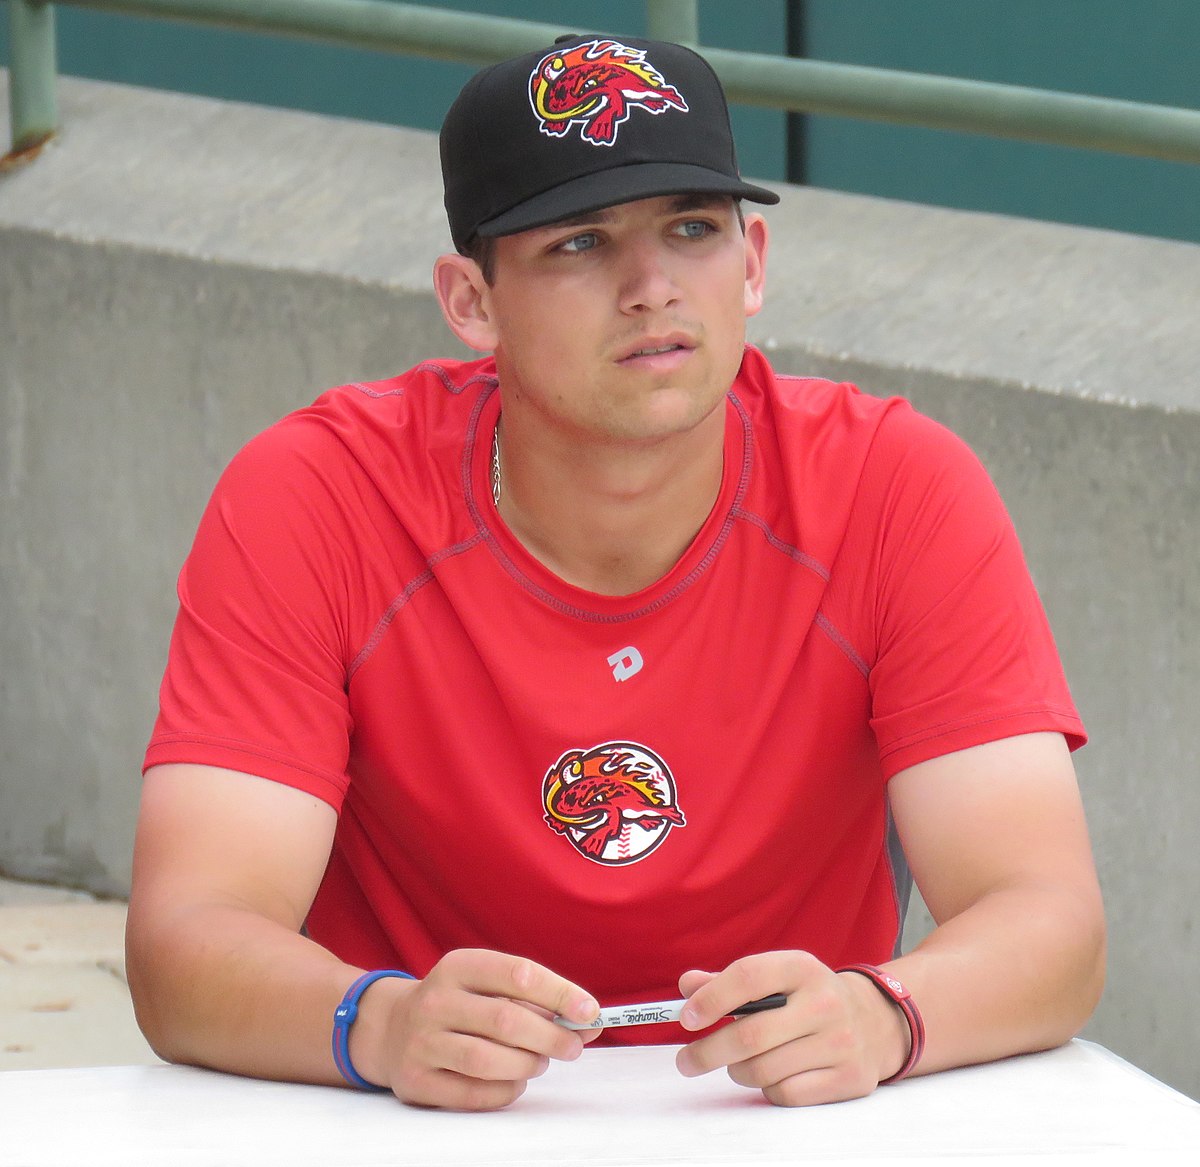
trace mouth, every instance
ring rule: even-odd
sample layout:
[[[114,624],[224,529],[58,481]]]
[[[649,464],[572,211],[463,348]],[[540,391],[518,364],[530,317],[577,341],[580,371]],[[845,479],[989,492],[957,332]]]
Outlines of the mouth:
[[[644,362],[671,358],[674,354],[685,354],[691,351],[695,345],[687,338],[680,335],[662,338],[651,338],[641,342],[618,357],[618,363]]]

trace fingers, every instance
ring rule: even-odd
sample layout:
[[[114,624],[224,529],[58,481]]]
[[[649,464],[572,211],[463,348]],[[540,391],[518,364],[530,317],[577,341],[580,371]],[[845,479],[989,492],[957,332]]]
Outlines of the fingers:
[[[877,1079],[868,1069],[865,1062],[856,1056],[856,1043],[851,1031],[837,1030],[798,1039],[770,1048],[766,1052],[729,1065],[727,1071],[730,1079],[742,1086],[759,1089],[770,1102],[783,1106],[801,1106],[821,1104],[861,1097],[871,1093],[877,1084]]]
[[[545,1072],[550,1059],[573,1060],[581,1055],[584,1043],[580,1035],[551,1022],[556,1013],[584,1023],[594,1018],[599,1007],[593,998],[578,986],[533,961],[485,950],[458,950],[441,959],[429,975],[395,1004],[388,1031],[389,1085],[401,1100],[419,1104],[470,1110],[493,1109],[507,1105],[523,1093],[528,1081]]]
[[[683,974],[679,980],[680,991],[683,996],[689,998],[702,986],[716,977],[716,973],[691,970]]]
[[[561,1014],[580,1021],[592,1020],[598,1010],[598,1003],[584,990],[570,981],[532,960],[484,949],[462,949],[449,952],[435,967],[424,981],[456,986],[476,994],[508,998],[544,1008],[551,1014]]]
[[[692,1031],[709,1027],[745,1003],[776,993],[784,993],[790,997],[803,990],[812,982],[829,973],[828,969],[807,952],[791,951],[760,954],[736,961],[719,973],[687,972],[680,979],[681,990],[690,998],[681,1016],[681,1025]]]
[[[422,1030],[431,1040],[438,1040],[443,1033],[478,1038],[493,1045],[561,1060],[572,1060],[580,1055],[583,1046],[578,1034],[553,1023],[549,1017],[558,1010],[525,999],[485,995],[482,990],[471,986],[445,982],[431,974],[413,1007],[421,1012],[418,1021]],[[443,1068],[460,1068],[445,1064]]]
[[[413,1105],[435,1107],[440,1109],[476,1112],[498,1110],[510,1105],[524,1094],[528,1084],[526,1078],[499,1082],[461,1077],[444,1071],[430,1076],[427,1096],[406,1096],[398,1090],[394,1091],[400,1100]]]
[[[695,1076],[726,1067],[733,1082],[760,1089],[769,1100],[779,1105],[807,1105],[862,1096],[874,1089],[878,1081],[858,1022],[851,991],[836,974],[809,954],[801,952],[762,953],[733,963],[719,974],[685,974],[680,986],[695,984],[680,1023],[692,1030],[708,1027],[745,1002],[777,992],[787,994],[787,1004],[781,1008],[740,1018],[685,1046],[677,1056],[677,1068],[686,1076]]]
[[[600,1031],[572,1031],[553,1023],[557,1014],[586,1025],[598,1012],[598,1003],[580,987],[531,960],[484,950],[460,950],[446,955],[424,980],[396,999],[388,1033],[390,1065],[387,1081],[398,1097],[410,1103],[466,1110],[489,1110],[506,1106],[522,1095],[529,1081],[545,1073],[551,1059],[574,1060]],[[737,1084],[761,1090],[768,1101],[785,1106],[811,1105],[862,1096],[873,1090],[880,1078],[866,1040],[856,988],[806,952],[764,953],[737,961],[718,973],[690,969],[680,979],[680,989],[689,1000],[680,1022],[689,1030],[707,1029],[747,1002],[780,992],[788,999],[783,1007],[735,1019],[685,1046],[676,1057],[679,1071],[689,1077],[724,1067]]]
[[[796,1107],[828,1104],[863,1097],[873,1092],[877,1083],[851,1071],[849,1067],[839,1066],[821,1070],[815,1070],[785,1078],[780,1082],[762,1089],[763,1096],[774,1105],[784,1107]]]

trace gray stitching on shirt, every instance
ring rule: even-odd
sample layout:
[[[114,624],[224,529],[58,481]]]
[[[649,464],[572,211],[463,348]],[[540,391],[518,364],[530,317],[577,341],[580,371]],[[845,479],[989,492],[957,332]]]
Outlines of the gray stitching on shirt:
[[[463,542],[437,552],[426,561],[426,570],[414,577],[393,600],[376,625],[366,643],[356,656],[347,671],[347,685],[356,673],[366,662],[376,649],[394,618],[419,590],[434,579],[434,568],[444,560],[469,550],[480,541],[480,536],[476,535]]]

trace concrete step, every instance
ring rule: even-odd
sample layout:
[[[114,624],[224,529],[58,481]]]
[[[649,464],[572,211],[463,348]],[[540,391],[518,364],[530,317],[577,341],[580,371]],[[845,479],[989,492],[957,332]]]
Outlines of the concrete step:
[[[125,979],[123,944],[126,904],[95,899],[83,893],[0,880],[0,1070],[109,1065],[153,1064],[159,1061],[138,1031]]]

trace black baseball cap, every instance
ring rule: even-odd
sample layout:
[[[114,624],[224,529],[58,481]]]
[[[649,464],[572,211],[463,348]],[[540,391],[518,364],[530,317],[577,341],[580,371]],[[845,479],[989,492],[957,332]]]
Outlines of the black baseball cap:
[[[446,115],[439,138],[446,206],[454,246],[465,253],[475,237],[504,236],[632,200],[673,194],[722,193],[764,204],[779,202],[777,193],[743,182],[738,171],[726,100],[720,83],[707,60],[689,48],[672,43],[588,35],[559,38],[554,45],[487,67],[469,80]]]

